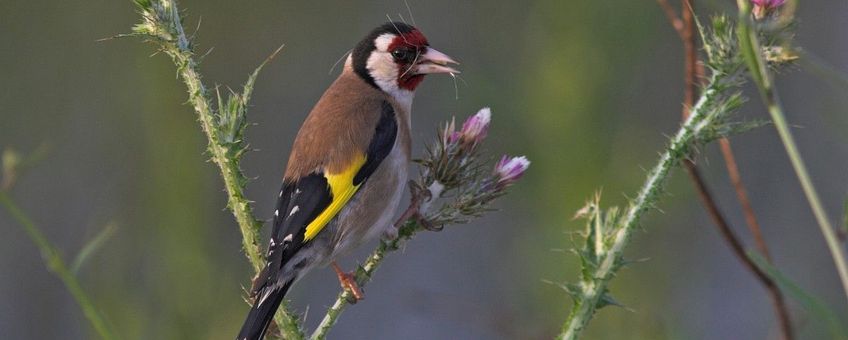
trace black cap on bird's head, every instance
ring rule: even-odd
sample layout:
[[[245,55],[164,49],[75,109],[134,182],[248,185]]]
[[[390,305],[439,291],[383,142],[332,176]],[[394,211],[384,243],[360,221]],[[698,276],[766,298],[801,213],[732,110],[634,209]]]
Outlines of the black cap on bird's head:
[[[416,28],[405,23],[397,22],[389,22],[372,30],[352,51],[351,56],[353,70],[368,83],[386,92],[393,93],[397,91],[414,91],[426,74],[443,73],[458,73],[460,72],[446,65],[450,63],[457,64],[452,58],[432,48],[424,35]]]

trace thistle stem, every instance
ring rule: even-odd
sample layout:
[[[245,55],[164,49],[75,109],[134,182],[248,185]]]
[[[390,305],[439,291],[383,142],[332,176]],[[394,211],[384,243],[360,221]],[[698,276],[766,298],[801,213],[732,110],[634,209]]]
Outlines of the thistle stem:
[[[751,8],[749,2],[742,0],[738,0],[739,14],[739,29],[738,34],[741,50],[754,81],[758,88],[764,103],[777,130],[801,186],[827,244],[836,267],[845,293],[848,299],[848,262],[835,230],[832,225],[809,175],[794,138],[791,133],[776,89],[767,66],[760,51],[760,44],[756,32],[751,26],[749,21]]]
[[[361,267],[357,270],[355,279],[361,288],[370,281],[370,277],[380,265],[388,253],[398,248],[401,238],[399,237],[390,241],[382,240],[378,246],[374,251],[365,261]],[[311,336],[312,340],[324,339],[335,324],[341,314],[348,304],[348,301],[354,296],[347,290],[343,290],[338,296],[336,300],[331,307],[327,310],[326,314],[319,325]]]
[[[242,241],[245,254],[257,274],[261,271],[265,263],[259,244],[259,231],[263,225],[253,215],[251,203],[244,195],[245,178],[240,168],[239,153],[231,153],[228,145],[219,138],[219,127],[216,123],[218,113],[214,112],[212,98],[198,70],[198,63],[195,59],[191,41],[185,33],[177,3],[173,0],[136,0],[144,21],[135,27],[136,34],[149,36],[167,54],[171,57],[177,68],[180,79],[185,83],[189,96],[189,102],[197,113],[202,129],[208,140],[208,149],[212,160],[220,170],[228,197],[228,207],[233,213],[243,237]],[[286,339],[302,339],[304,336],[297,321],[288,310],[284,302],[274,319]],[[250,98],[247,86],[244,97],[245,102]]]
[[[683,163],[705,208],[731,250],[741,262],[765,288],[771,298],[780,326],[782,340],[790,340],[794,339],[791,321],[786,303],[780,290],[773,280],[762,272],[745,253],[745,248],[741,240],[732,230],[725,217],[719,209],[714,197],[710,192],[695,163],[688,160]],[[681,0],[681,7],[683,28],[678,31],[683,43],[685,55],[684,101],[683,118],[689,114],[688,108],[693,105],[694,96],[698,92],[699,86],[697,79],[702,78],[704,69],[697,67],[700,63],[696,46],[694,9],[696,0]],[[746,190],[738,170],[730,142],[727,137],[722,137],[719,142],[729,177],[737,194],[737,198],[757,247],[770,263],[771,258],[752,207],[747,197]]]
[[[398,229],[398,236],[391,240],[382,240],[378,246],[357,270],[355,280],[360,287],[364,287],[370,280],[372,275],[382,263],[388,253],[397,250],[403,241],[411,239],[417,231],[421,229],[415,216],[410,216],[406,221],[402,221],[396,226]],[[310,337],[313,340],[323,340],[335,324],[341,314],[348,305],[348,301],[354,296],[347,290],[343,290],[338,296],[336,300],[333,304],[327,311],[324,317],[319,325]],[[429,209],[434,201],[441,197],[445,186],[435,180],[427,189],[429,192],[428,199],[422,202],[419,207],[416,215],[420,216],[424,215]],[[412,204],[415,204],[415,197]]]
[[[669,176],[671,169],[679,164],[687,155],[699,136],[700,128],[709,117],[707,106],[718,94],[718,90],[708,86],[692,109],[689,116],[672,139],[670,144],[662,154],[658,163],[650,172],[637,197],[629,206],[619,227],[612,234],[609,245],[605,247],[599,259],[599,263],[592,275],[593,279],[587,283],[582,283],[571,311],[564,324],[561,332],[555,339],[577,339],[593,316],[601,299],[605,293],[608,283],[618,268],[625,248],[628,244],[632,233],[640,223],[642,215],[658,201],[661,190]]]

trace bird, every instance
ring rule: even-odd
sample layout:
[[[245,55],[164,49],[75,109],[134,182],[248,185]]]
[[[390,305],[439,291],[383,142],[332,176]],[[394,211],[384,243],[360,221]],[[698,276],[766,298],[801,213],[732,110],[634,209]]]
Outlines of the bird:
[[[347,55],[342,72],[322,95],[303,123],[295,138],[285,171],[274,214],[272,231],[265,266],[256,277],[251,292],[252,306],[237,338],[241,340],[262,339],[276,311],[291,286],[311,269],[331,264],[343,288],[351,291],[357,300],[363,296],[352,275],[341,270],[335,260],[360,245],[383,235],[391,235],[392,221],[407,182],[411,148],[411,108],[415,90],[427,74],[454,74],[460,72],[448,65],[458,63],[447,55],[431,47],[427,39],[416,27],[400,22],[388,22],[373,29]]]

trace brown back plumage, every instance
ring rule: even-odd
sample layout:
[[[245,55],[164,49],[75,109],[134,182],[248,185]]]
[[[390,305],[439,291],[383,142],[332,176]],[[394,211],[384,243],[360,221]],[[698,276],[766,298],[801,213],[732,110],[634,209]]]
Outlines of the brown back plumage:
[[[344,71],[324,93],[306,119],[296,137],[288,163],[284,178],[288,181],[294,181],[314,171],[324,169],[332,173],[342,172],[353,162],[356,156],[365,153],[368,147],[381,113],[382,101],[390,101],[398,114],[399,138],[404,144],[408,144],[408,123],[406,114],[401,114],[390,96],[366,83],[346,65]]]

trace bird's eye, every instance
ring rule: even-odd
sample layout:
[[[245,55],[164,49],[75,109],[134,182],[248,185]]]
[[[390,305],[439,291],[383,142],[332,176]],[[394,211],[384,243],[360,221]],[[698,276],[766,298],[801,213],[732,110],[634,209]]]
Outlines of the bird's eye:
[[[401,48],[400,48],[391,52],[393,58],[397,61],[409,62],[413,54],[409,49]]]

